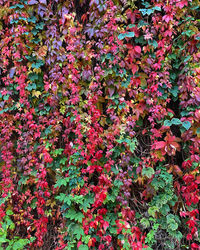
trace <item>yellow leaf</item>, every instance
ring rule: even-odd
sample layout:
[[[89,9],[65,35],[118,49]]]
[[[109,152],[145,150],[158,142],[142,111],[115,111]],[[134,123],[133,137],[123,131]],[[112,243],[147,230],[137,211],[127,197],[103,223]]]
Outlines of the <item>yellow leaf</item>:
[[[41,73],[41,68],[36,69],[38,68],[34,68],[33,71],[34,72],[38,74],[39,73]]]
[[[105,117],[102,117],[100,121],[101,126],[105,126],[103,125],[107,124],[106,119]]]
[[[37,98],[42,94],[40,93],[42,92],[38,91],[33,90],[32,92],[32,96],[36,96]]]
[[[146,79],[148,76],[144,73],[140,73],[139,76],[140,74],[141,86],[146,86],[147,84]]]

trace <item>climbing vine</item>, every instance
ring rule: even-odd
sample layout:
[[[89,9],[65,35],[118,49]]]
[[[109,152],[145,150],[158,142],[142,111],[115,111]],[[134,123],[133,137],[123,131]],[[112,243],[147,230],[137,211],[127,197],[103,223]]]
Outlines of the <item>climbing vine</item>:
[[[0,0],[0,162],[0,248],[5,249],[77,249],[81,250],[94,249],[200,249],[199,195],[200,176],[199,171],[200,149],[200,30],[200,4],[198,0],[150,0],[146,1],[126,0],[76,0],[72,1],[50,0]]]

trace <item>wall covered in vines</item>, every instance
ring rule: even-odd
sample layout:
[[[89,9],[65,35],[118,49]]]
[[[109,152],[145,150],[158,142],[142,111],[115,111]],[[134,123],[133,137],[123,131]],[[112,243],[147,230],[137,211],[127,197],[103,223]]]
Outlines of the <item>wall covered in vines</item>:
[[[200,58],[200,0],[76,0],[72,1],[52,0],[0,0],[0,249],[76,249],[80,250],[95,249],[103,250],[132,249],[200,249],[200,224],[199,220],[200,196],[199,190],[200,184]]]

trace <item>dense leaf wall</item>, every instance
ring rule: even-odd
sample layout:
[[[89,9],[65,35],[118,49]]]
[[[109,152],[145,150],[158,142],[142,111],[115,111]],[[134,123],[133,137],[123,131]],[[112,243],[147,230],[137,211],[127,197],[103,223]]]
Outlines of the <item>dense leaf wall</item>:
[[[200,249],[199,195],[200,176],[199,172],[200,116],[200,46],[199,17],[200,5],[198,0],[153,0],[145,1],[123,0],[76,0],[72,1],[52,0],[36,0],[22,1],[0,0],[0,158],[0,245],[2,249],[137,249]]]

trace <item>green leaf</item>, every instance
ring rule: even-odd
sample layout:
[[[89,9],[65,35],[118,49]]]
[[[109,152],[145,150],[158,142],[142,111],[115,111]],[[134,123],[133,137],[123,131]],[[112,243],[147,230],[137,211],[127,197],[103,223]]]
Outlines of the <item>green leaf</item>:
[[[35,38],[30,41],[36,44],[37,44],[41,41],[40,40],[39,38]]]
[[[67,186],[68,182],[68,179],[67,178],[63,178],[58,180],[57,181],[54,187],[57,188],[55,187]]]
[[[59,196],[56,196],[56,199],[62,202],[65,200],[66,194],[62,193],[60,193]]]
[[[189,112],[185,110],[181,112],[181,116],[183,117],[184,116],[188,116],[189,114]]]
[[[153,40],[148,40],[148,44],[153,46],[155,48],[159,47],[158,46],[158,44],[156,40],[151,41]]]
[[[73,209],[72,208],[68,210],[64,215],[66,218],[77,221],[81,223],[82,223],[82,218],[83,220],[84,216],[81,212],[77,212]]]
[[[126,32],[126,37],[127,37],[131,38],[135,36],[135,33],[133,32],[128,32],[127,34]]]
[[[184,121],[182,124],[183,127],[187,130],[191,127],[191,123],[188,121]]]
[[[24,7],[24,5],[22,4],[16,4],[17,7],[21,9],[25,8]]]
[[[6,215],[13,215],[13,211],[9,209],[9,210],[6,211]]]
[[[173,88],[169,89],[169,92],[175,97],[179,96],[178,95],[178,90],[179,92],[178,87],[179,86],[174,86]]]
[[[172,124],[173,123],[169,120],[165,120],[164,122],[164,126],[171,126]]]
[[[36,25],[36,29],[38,29],[42,30],[44,26],[44,22],[41,22]]]
[[[13,244],[13,249],[24,249],[24,247],[28,244],[28,240],[26,239],[19,239],[18,241]]]
[[[126,37],[131,38],[135,36],[135,33],[133,32],[129,32],[127,33],[122,33],[118,35],[118,39],[121,40],[122,40]]]
[[[3,98],[3,100],[8,100],[9,99],[9,95],[4,95]]]
[[[85,196],[85,199],[84,199],[82,204],[80,204],[80,209],[82,209],[86,212],[88,208],[89,208],[92,203],[93,205],[94,199],[94,197],[91,197],[91,193],[89,197],[89,194]]]
[[[187,62],[191,57],[189,54],[184,60],[184,62]]]
[[[20,21],[17,19],[18,20],[13,19],[10,21],[11,24],[16,23],[16,24]]]
[[[51,129],[52,125],[51,125],[47,128],[46,128],[44,132],[45,132],[45,135],[47,135],[51,133]],[[55,152],[55,151],[54,150],[54,152]]]
[[[36,59],[36,57],[34,56],[25,55],[26,59],[27,59],[32,62],[32,61]]]
[[[65,150],[61,148],[59,148],[60,149],[56,149],[54,152],[53,150],[53,155],[55,156],[62,155],[62,152]],[[51,128],[50,131],[51,133]]]
[[[35,37],[39,31],[37,29],[33,28],[31,32],[32,32]]]
[[[9,242],[8,238],[7,240],[4,236],[2,237],[1,235],[0,240],[0,244],[3,243]]]
[[[142,14],[143,15],[150,15],[154,13],[154,9],[153,8],[151,9],[139,9],[139,10]]]
[[[37,19],[35,16],[31,16],[33,17],[28,18],[28,22],[36,23]]]
[[[171,221],[169,225],[168,225],[171,230],[173,231],[177,230],[178,226],[178,225],[175,221],[174,219],[173,221]]]
[[[83,244],[81,244],[78,249],[81,250],[88,250],[89,249],[87,245]]]
[[[148,228],[150,225],[150,223],[148,219],[144,218],[142,218],[140,222],[143,226],[144,228]]]
[[[170,209],[168,205],[166,204],[165,204],[161,207],[160,212],[163,213],[161,214],[165,216],[169,213]]]
[[[24,17],[19,17],[19,21],[20,20],[26,21],[28,19]]]
[[[130,147],[130,151],[133,153],[135,151],[137,144],[137,140],[135,137],[132,141],[131,139],[131,143],[129,145]]]
[[[69,159],[65,157],[60,160],[60,164],[63,164],[64,165],[67,160]]]
[[[31,83],[33,84],[29,84],[26,88],[28,91],[35,90],[36,90],[37,87],[35,83]]]
[[[142,171],[142,176],[147,176],[149,178],[153,177],[152,176],[155,172],[153,168],[149,167],[145,168],[143,168]]]
[[[123,34],[119,34],[118,37],[119,40],[123,40],[126,36],[125,37],[125,33],[121,33]]]
[[[174,118],[171,120],[172,124],[177,125],[179,125],[183,123],[179,120],[181,119],[175,118]]]
[[[34,73],[30,73],[28,76],[31,81],[34,82],[36,80],[38,80],[38,74]]]
[[[78,241],[79,239],[80,241],[80,237],[84,235],[84,231],[80,225],[76,224],[74,228],[73,229],[73,234],[75,234]]]
[[[123,182],[118,179],[116,179],[113,184],[115,185],[113,186],[119,187],[123,185]]]
[[[9,109],[7,107],[6,109],[2,109],[0,112],[0,114],[4,114],[3,113],[8,111]]]
[[[31,67],[34,68],[38,69],[42,66],[44,65],[44,61],[40,60],[37,60],[36,63],[32,63]]]
[[[173,231],[169,233],[171,234],[170,235],[174,237],[175,238],[180,242],[183,237],[182,233],[179,231]]]
[[[143,20],[140,20],[138,24],[138,28],[140,28],[144,26],[148,26],[148,23]]]
[[[148,214],[153,217],[155,217],[155,213],[159,210],[157,207],[153,206],[148,209]]]

